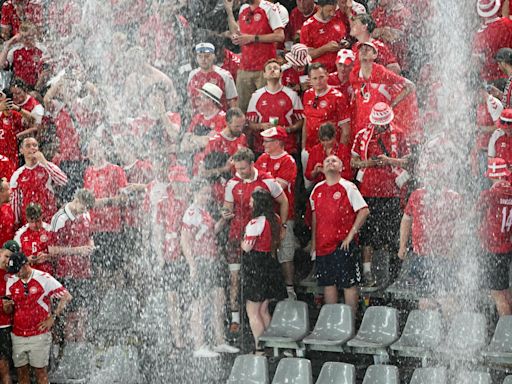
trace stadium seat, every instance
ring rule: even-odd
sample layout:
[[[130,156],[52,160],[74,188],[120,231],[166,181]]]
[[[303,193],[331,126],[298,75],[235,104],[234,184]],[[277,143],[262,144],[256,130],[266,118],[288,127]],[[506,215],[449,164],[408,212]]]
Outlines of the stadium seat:
[[[409,315],[405,327],[399,340],[391,345],[390,347],[396,354],[401,356],[416,357],[424,359],[431,356],[431,350],[439,344],[441,340],[441,314],[436,311],[430,311],[412,310]]]
[[[505,378],[503,382],[503,384],[512,384],[512,375],[510,375],[506,377]]]
[[[327,362],[323,364],[323,365],[318,378],[315,384],[356,384],[356,374],[354,365],[338,362]]]
[[[480,350],[486,346],[486,320],[484,315],[479,313],[463,312],[455,315],[451,323],[449,331],[444,343],[438,350],[440,352],[444,354],[449,355],[451,359],[468,360],[478,360],[480,356]]]
[[[482,352],[487,361],[500,364],[512,364],[512,315],[508,316],[503,316],[499,318],[494,334],[490,343]]]
[[[399,371],[396,366],[384,365],[372,365],[367,368],[363,381],[363,384],[400,384],[399,375]]]
[[[298,356],[303,356],[305,348],[302,341],[309,331],[309,321],[308,308],[306,302],[291,300],[285,300],[277,303],[271,322],[268,328],[259,339],[265,346],[274,348],[274,355],[278,357],[279,348],[295,349]]]
[[[93,356],[94,348],[92,344],[86,342],[82,343],[74,342],[67,342],[64,347],[62,357],[58,362],[57,368],[49,374],[50,382],[58,384],[75,384],[88,382],[87,381],[93,366]]]
[[[312,371],[310,360],[301,358],[283,358],[278,365],[273,379],[271,384],[313,384]]]
[[[361,326],[358,331],[356,336],[347,342],[348,346],[352,347],[354,352],[367,354],[388,356],[386,348],[397,340],[399,336],[398,311],[394,308],[379,306],[368,307],[364,314]]]
[[[269,384],[268,363],[266,357],[254,355],[241,355],[236,358],[229,377],[227,384],[237,384],[241,383],[252,384]]]
[[[102,367],[94,372],[91,376],[89,384],[122,383],[125,384],[139,384],[143,382],[140,373],[138,369],[139,361],[138,353],[136,347],[124,346],[114,346],[107,349],[101,357],[103,361]]]
[[[93,327],[95,331],[121,331],[134,327],[136,320],[136,312],[137,306],[135,301],[136,293],[133,289],[108,290],[99,307],[100,311],[93,320]]]
[[[452,384],[492,384],[491,378],[490,374],[485,372],[467,371],[461,371],[456,374]]]
[[[354,323],[353,314],[350,306],[343,304],[325,304],[322,307],[313,331],[310,335],[303,339],[303,343],[309,345],[309,349],[316,350],[342,352],[345,343],[354,336]]]
[[[431,367],[427,368],[421,368],[415,369],[413,375],[411,379],[410,384],[445,384],[447,381],[447,370],[443,367]]]

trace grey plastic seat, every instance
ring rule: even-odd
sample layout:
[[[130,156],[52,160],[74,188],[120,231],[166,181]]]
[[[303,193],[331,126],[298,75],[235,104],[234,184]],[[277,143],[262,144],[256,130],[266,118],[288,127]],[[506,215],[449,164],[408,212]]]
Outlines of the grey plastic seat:
[[[92,344],[86,342],[82,343],[74,342],[67,342],[64,347],[62,357],[58,363],[57,369],[50,373],[50,382],[58,384],[85,383],[90,375],[93,365],[93,356],[94,348]]]
[[[440,313],[436,311],[432,311],[412,310],[409,315],[405,327],[399,340],[389,347],[400,355],[404,356],[419,357],[425,357],[430,355],[430,350],[438,346],[441,340],[441,335],[442,321]]]
[[[102,356],[103,362],[102,367],[93,373],[89,382],[91,384],[117,383],[128,384],[138,384],[143,382],[138,368],[139,360],[137,349],[131,346],[114,346],[107,349]]]
[[[482,351],[482,355],[488,360],[499,363],[505,363],[512,364],[512,315],[500,317],[496,326],[495,332],[489,345]]]
[[[352,310],[350,306],[343,304],[324,304],[321,309],[319,316],[312,333],[303,339],[303,343],[310,345],[310,348],[314,350],[337,351],[343,351],[343,345],[354,336],[354,322]]]
[[[444,343],[437,351],[459,359],[468,360],[474,360],[479,358],[479,352],[486,344],[486,320],[484,315],[479,313],[463,312],[455,315],[451,323],[449,331]]]
[[[356,384],[356,373],[354,365],[345,363],[337,362],[327,362],[323,364],[323,365],[318,378],[315,384]]]
[[[453,382],[455,384],[492,384],[491,378],[490,374],[485,372],[467,371],[462,371],[457,373]]]
[[[374,354],[374,349],[384,349],[393,343],[398,339],[399,335],[398,313],[397,309],[383,306],[374,306],[368,308],[364,314],[360,329],[355,337],[347,342],[348,346],[355,348],[357,352]]]
[[[312,371],[310,360],[301,358],[283,358],[278,365],[273,379],[271,384],[313,384]]]
[[[93,326],[96,331],[121,331],[133,327],[136,321],[136,311],[137,307],[136,298],[136,292],[132,289],[121,289],[117,290],[109,290],[103,299],[101,303],[99,312],[93,321]]]
[[[266,357],[253,355],[239,355],[235,360],[227,384],[237,384],[241,383],[248,384],[269,384],[268,363]]]
[[[309,331],[309,317],[307,304],[305,302],[292,300],[285,300],[277,303],[271,322],[268,328],[259,339],[265,346],[274,348],[274,355],[277,356],[279,348],[295,349],[298,356],[303,356],[305,347],[301,341],[306,336]]]
[[[445,384],[447,381],[447,372],[446,368],[442,367],[430,367],[428,368],[421,368],[415,369],[413,375],[411,379],[410,384]]]
[[[503,382],[503,384],[512,384],[512,375],[510,375],[506,377],[505,378]]]
[[[367,368],[363,381],[363,384],[400,384],[399,375],[399,371],[396,366],[384,365],[372,365]]]

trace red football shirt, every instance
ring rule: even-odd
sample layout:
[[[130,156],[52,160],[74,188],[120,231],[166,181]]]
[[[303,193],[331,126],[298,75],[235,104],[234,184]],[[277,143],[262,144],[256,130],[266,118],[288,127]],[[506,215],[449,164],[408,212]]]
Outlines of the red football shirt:
[[[8,277],[9,279],[10,274],[8,274],[6,270],[2,269],[0,269],[0,297],[2,297],[6,296],[6,284]],[[3,305],[1,309],[0,307],[0,329],[8,327],[12,325],[12,314],[6,314],[3,309]]]
[[[16,12],[14,5],[12,4],[12,0],[8,0],[2,4],[1,13],[0,23],[2,26],[11,27],[11,36],[18,34],[20,26],[22,22]],[[29,1],[24,7],[24,16],[26,20],[22,21],[28,21],[37,26],[42,26],[44,22],[44,11],[43,7],[41,3],[36,1]]]
[[[296,92],[287,87],[283,87],[274,93],[269,91],[264,87],[254,92],[249,102],[247,110],[247,119],[253,122],[262,123],[269,122],[271,117],[278,117],[278,125],[285,127],[293,124],[303,118],[303,107],[300,98]],[[297,135],[294,133],[289,133],[285,141],[285,150],[293,154],[297,152]],[[253,151],[257,153],[264,153],[263,140],[259,132],[253,133]]]
[[[337,136],[338,142],[341,137],[341,131],[338,126],[350,121],[351,109],[347,97],[334,88],[329,87],[325,93],[319,95],[312,89],[307,90],[304,95],[304,114],[306,118],[306,150],[310,150],[315,145],[319,143],[318,136],[318,132],[320,127],[323,123],[330,122],[334,124],[337,129]]]
[[[300,42],[310,48],[318,48],[332,41],[339,42],[347,37],[347,31],[345,26],[342,21],[337,18],[333,18],[328,21],[320,20],[315,14],[305,22],[302,27],[300,37]],[[323,64],[328,72],[332,72],[336,71],[336,67],[335,63],[337,55],[337,51],[326,53],[319,57],[313,59],[313,62],[318,62]]]
[[[239,53],[238,55],[229,50],[225,48],[224,49],[224,61],[221,67],[223,69],[228,71],[232,76],[235,81],[236,81],[237,76],[237,72],[240,66],[240,62],[241,62]]]
[[[381,41],[376,39],[370,38],[370,41],[377,47],[378,51],[378,55],[374,63],[386,66],[390,64],[397,63],[398,61],[397,59],[390,49],[385,43]],[[358,50],[362,43],[356,42],[351,48],[356,58],[354,68],[359,67],[359,59]]]
[[[29,86],[35,86],[42,71],[43,65],[43,61],[42,59],[44,54],[43,50],[36,46],[28,48],[28,47],[17,45],[9,52],[7,59],[12,65],[14,76],[21,79]]]
[[[106,163],[98,168],[90,166],[86,169],[84,175],[84,188],[94,191],[96,199],[109,198],[119,195],[121,189],[127,186],[127,180],[123,168],[110,163]],[[121,232],[121,211],[120,207],[114,206],[108,206],[101,208],[94,208],[90,211],[92,223],[92,230],[94,233],[99,232]]]
[[[217,152],[226,153],[230,156],[234,155],[238,150],[242,148],[247,147],[247,142],[246,137],[243,133],[239,137],[231,138],[226,137],[221,131],[210,138],[205,150],[205,155],[213,152]]]
[[[23,127],[21,114],[15,111],[9,111],[8,113],[2,112],[0,115],[0,153],[9,158],[14,164],[18,164],[18,147],[16,135],[22,131],[23,131]]]
[[[215,221],[205,209],[198,207],[193,204],[185,211],[183,218],[182,231],[190,232],[196,242],[194,246],[191,250],[194,255],[202,259],[218,259],[218,252],[215,233],[214,229],[215,225]]]
[[[20,337],[28,337],[43,334],[48,332],[48,330],[39,330],[39,325],[42,321],[46,320],[51,312],[51,299],[58,299],[64,295],[67,291],[57,280],[47,273],[34,269],[32,275],[27,283],[25,287],[22,281],[17,276],[11,276],[7,282],[7,286],[6,295],[11,297],[14,302],[14,307],[13,334]]]
[[[449,190],[444,190],[439,193],[428,196],[426,189],[418,189],[411,194],[404,213],[413,219],[412,226],[412,242],[414,252],[420,255],[435,256],[446,256],[453,242],[455,225],[452,225],[460,220],[461,201],[461,197],[457,192]]]
[[[311,148],[309,155],[305,173],[306,178],[315,184],[325,179],[324,173],[320,172],[314,180],[312,177],[312,173],[316,164],[322,165],[327,155],[324,148],[321,143],[319,143]],[[353,175],[350,163],[351,159],[351,154],[350,147],[341,143],[336,143],[334,147],[332,148],[331,153],[337,155],[343,163],[343,169],[341,175],[343,178],[349,181],[353,179]]]
[[[272,252],[272,237],[271,226],[269,222],[265,216],[260,216],[250,220],[247,224],[245,228],[244,241],[248,242],[253,244],[252,250],[259,252]]]
[[[359,210],[368,207],[361,194],[354,184],[342,178],[339,182],[329,186],[326,181],[322,181],[315,186],[311,194],[310,199],[311,208],[316,216],[316,232],[315,236],[316,252],[317,257],[327,255],[335,251],[335,250],[347,236],[354,223]]]
[[[175,261],[181,258],[182,253],[181,252],[180,237],[183,221],[183,217],[190,201],[174,197],[171,189],[168,189],[167,197],[158,203],[157,222],[162,227],[164,232],[163,235],[162,253],[163,259],[169,262]]]
[[[262,0],[257,8],[253,11],[249,5],[245,4],[240,8],[238,23],[241,34],[260,35],[271,34],[273,31],[284,28],[283,24],[276,6],[267,0]],[[252,43],[241,46],[241,60],[240,69],[247,71],[262,71],[265,61],[276,57],[276,49],[274,43]]]
[[[211,83],[219,87],[222,91],[222,96],[221,100],[224,110],[228,109],[227,99],[228,100],[236,99],[238,96],[234,80],[229,72],[215,65],[214,65],[211,71],[205,72],[198,68],[191,71],[188,78],[187,89],[188,96],[192,103],[194,110],[198,110],[198,105],[197,98],[200,94],[199,89],[201,89],[205,83]]]
[[[0,178],[5,177],[9,180],[16,169],[16,166],[14,162],[9,158],[5,156],[1,155],[0,156]]]
[[[280,181],[286,183],[286,187],[283,189],[288,200],[289,205],[288,220],[294,220],[295,216],[294,203],[295,185],[297,174],[297,166],[293,157],[284,151],[280,156],[273,157],[266,153],[262,154],[255,163],[256,168],[263,173],[269,173],[276,181]]]
[[[77,161],[82,159],[80,144],[80,138],[69,112],[64,108],[59,112],[54,121],[56,129],[56,135],[58,139],[59,146],[57,154],[54,156],[53,160],[57,165],[62,161]]]
[[[226,126],[226,113],[223,111],[219,111],[219,113],[213,116],[208,117],[200,113],[194,115],[188,127],[188,132],[193,133],[196,127],[200,125],[207,127],[211,130],[220,133]]]
[[[15,235],[14,240],[21,246],[21,250],[27,257],[36,256],[41,252],[48,253],[48,246],[52,245],[53,238],[50,229],[50,225],[44,222],[42,227],[39,231],[35,231],[29,228],[29,224],[26,224],[17,231]],[[51,274],[54,272],[53,264],[47,260],[46,262],[40,263],[32,264],[32,268]]]
[[[512,135],[507,135],[502,129],[498,129],[494,131],[489,140],[488,157],[498,157],[504,159],[511,170],[512,164]]]
[[[511,236],[512,218],[512,185],[507,181],[501,181],[481,193],[477,204],[477,208],[482,218],[479,229],[480,239],[483,246],[489,252],[501,254],[512,252],[512,240]]]
[[[289,16],[289,21],[285,29],[285,41],[295,41],[295,37],[298,33],[300,36],[300,32],[304,23],[312,16],[316,13],[318,8],[315,4],[314,10],[308,15],[305,15],[296,7],[292,10]]]
[[[0,242],[2,245],[7,241],[13,239],[15,234],[15,218],[13,210],[9,203],[5,203],[0,206]]]

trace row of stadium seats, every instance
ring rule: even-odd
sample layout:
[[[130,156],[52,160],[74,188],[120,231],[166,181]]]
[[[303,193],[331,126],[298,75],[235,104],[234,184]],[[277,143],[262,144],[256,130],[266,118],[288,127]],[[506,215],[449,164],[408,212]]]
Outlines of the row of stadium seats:
[[[451,383],[458,384],[492,384],[490,373],[485,372],[465,371],[449,371],[442,367],[422,368],[415,369],[409,384],[444,384],[448,382],[448,377],[451,377]],[[254,384],[266,384],[270,382],[266,357],[253,355],[237,356],[227,384],[249,383]],[[279,362],[271,384],[313,384],[311,364],[309,360],[301,358],[284,358]],[[354,365],[337,362],[327,362],[323,365],[315,384],[356,384],[356,370]],[[400,384],[398,367],[389,365],[372,365],[367,368],[362,384]],[[507,376],[502,384],[512,384],[512,376]]]
[[[499,320],[490,343],[487,342],[487,328],[485,316],[479,313],[463,312],[456,314],[449,325],[446,337],[442,338],[443,323],[440,313],[436,311],[411,310],[400,337],[398,309],[381,306],[372,306],[366,310],[359,330],[355,334],[353,314],[349,306],[342,304],[327,304],[322,307],[313,331],[310,333],[308,308],[306,302],[285,300],[277,304],[270,326],[260,338],[265,347],[274,348],[274,355],[278,356],[280,348],[295,349],[298,357],[303,357],[306,349],[323,351],[360,353],[383,357],[384,362],[391,355],[422,358],[425,364],[428,358],[441,355],[449,356],[451,360],[469,360],[500,364],[512,364],[512,316],[503,316]]]

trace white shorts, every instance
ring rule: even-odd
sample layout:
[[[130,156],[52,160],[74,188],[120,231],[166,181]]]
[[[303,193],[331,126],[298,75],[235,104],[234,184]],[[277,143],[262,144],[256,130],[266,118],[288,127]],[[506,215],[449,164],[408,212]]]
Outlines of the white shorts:
[[[296,247],[296,239],[294,233],[294,221],[290,220],[286,222],[287,226],[285,237],[282,241],[278,250],[277,253],[279,263],[290,262],[294,261],[294,255]]]
[[[33,336],[23,337],[17,336],[11,333],[13,355],[12,356],[14,365],[16,368],[24,366],[28,364],[35,368],[43,368],[47,366],[49,361],[49,357],[52,339],[51,332],[49,332],[42,334]]]

